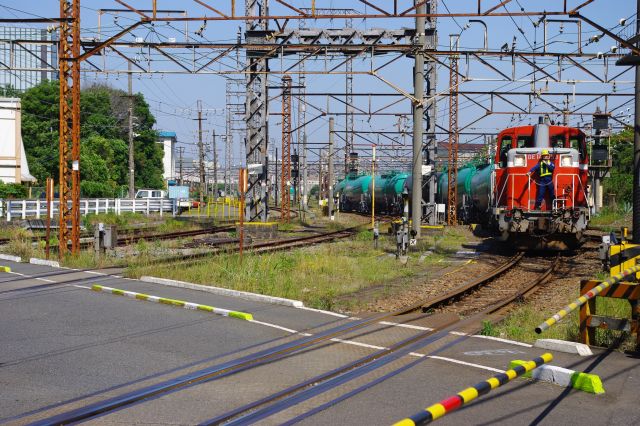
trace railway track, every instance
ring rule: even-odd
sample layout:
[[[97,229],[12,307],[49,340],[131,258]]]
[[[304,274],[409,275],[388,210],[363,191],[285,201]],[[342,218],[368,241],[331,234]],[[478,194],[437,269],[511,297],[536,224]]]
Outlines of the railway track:
[[[314,235],[251,244],[244,247],[244,251],[255,253],[262,253],[280,251],[309,246],[341,239],[347,238],[354,235],[359,226],[355,226],[347,229]],[[188,263],[195,262],[223,253],[234,253],[239,251],[239,247],[230,245],[239,243],[237,239],[226,239],[208,245],[214,249],[206,252],[193,254],[182,256],[177,256],[151,261],[152,264],[178,263]]]
[[[235,226],[227,225],[229,226],[221,226],[205,229],[185,231],[180,231],[165,233],[157,233],[147,234],[143,233],[137,234],[120,236],[117,240],[117,246],[121,247],[137,243],[142,240],[150,242],[176,239],[213,234],[221,232],[226,232],[235,230]],[[95,243],[92,241],[81,241],[80,244],[81,249],[86,249],[92,247]],[[32,242],[37,242],[42,240],[43,237],[35,236],[30,238]],[[58,245],[51,245],[50,249],[55,252],[58,248]],[[0,240],[0,245],[9,241]],[[89,238],[88,236],[84,238]]]
[[[245,425],[254,423],[280,412],[338,386],[344,382],[345,376],[355,378],[359,376],[358,370],[364,369],[371,370],[373,365],[382,366],[390,361],[384,361],[386,357],[397,355],[399,351],[404,354],[428,340],[438,340],[437,335],[457,321],[446,320],[452,316],[443,315],[444,321],[436,325],[433,330],[422,332],[382,350],[324,374],[320,375],[259,400],[230,411],[202,423],[204,425]],[[491,291],[494,296],[477,298],[478,302],[474,307],[458,310],[459,314],[474,314],[456,324],[456,329],[475,333],[486,318],[498,319],[502,316],[513,302],[525,298],[534,292],[538,286],[548,280],[560,259],[559,255],[546,265],[540,268],[529,281],[514,290]],[[400,315],[420,309],[430,309],[436,306],[456,300],[461,300],[468,294],[485,284],[494,282],[499,277],[504,277],[522,261],[524,253],[518,253],[490,273],[469,282],[444,295],[417,304],[410,309],[405,309],[392,314]],[[290,423],[295,423],[331,405],[327,403],[294,418]],[[375,380],[357,389],[362,392],[375,384]],[[477,292],[487,291],[490,284]]]
[[[479,328],[482,321],[491,315],[498,315],[513,302],[527,296],[548,279],[559,261],[558,257],[531,271],[531,275],[525,284],[509,291],[494,292],[492,297],[477,298],[480,302],[472,307],[467,304],[465,309],[454,309],[445,314],[435,315],[436,321],[432,330],[424,331],[344,365],[313,377],[252,402],[218,415],[200,423],[207,425],[230,424],[251,424],[341,385],[346,380],[354,380],[371,371],[384,366],[428,344],[448,336],[446,332],[451,326]],[[489,274],[464,284],[444,295],[421,302],[408,309],[376,315],[365,319],[355,319],[323,331],[310,335],[231,361],[150,386],[102,401],[96,402],[55,415],[38,423],[50,425],[82,421],[126,407],[152,397],[156,397],[202,383],[206,383],[311,350],[325,343],[412,311],[430,309],[452,303],[455,299],[459,303],[465,300],[468,295],[476,295],[488,288],[490,283],[497,283],[498,277],[506,278],[524,259],[524,253],[517,253]],[[345,230],[318,236],[306,237],[260,244],[255,250],[269,250],[274,246],[280,249],[305,243],[310,244],[321,242],[329,238],[339,238],[349,234]],[[452,312],[470,315],[463,320]]]

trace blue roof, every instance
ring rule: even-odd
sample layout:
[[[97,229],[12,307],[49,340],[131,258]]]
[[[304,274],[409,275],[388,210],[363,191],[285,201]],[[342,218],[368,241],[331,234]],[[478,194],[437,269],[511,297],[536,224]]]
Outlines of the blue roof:
[[[167,138],[168,137],[172,138],[176,138],[177,136],[175,132],[167,131],[160,131],[159,133],[159,137],[163,137]]]

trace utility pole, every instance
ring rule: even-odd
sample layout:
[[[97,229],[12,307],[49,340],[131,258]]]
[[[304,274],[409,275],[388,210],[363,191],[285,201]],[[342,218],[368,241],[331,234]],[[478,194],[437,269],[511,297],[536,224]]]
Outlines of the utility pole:
[[[204,161],[205,157],[204,150],[202,135],[203,135],[202,126],[202,101],[198,99],[197,103],[198,111],[198,118],[196,119],[198,122],[198,139],[199,161],[199,191],[200,195],[199,199],[200,203],[204,203],[205,181],[205,172]]]
[[[213,160],[213,182],[214,180],[213,186],[214,184],[213,191],[213,196],[215,199],[217,192],[218,177],[217,172],[217,156],[216,139],[216,135],[215,130],[212,130],[212,138]]]
[[[302,197],[302,203],[303,211],[306,211],[308,206],[308,186],[307,182],[308,177],[307,170],[307,136],[305,131],[303,138],[303,174]]]
[[[324,186],[323,165],[323,151],[321,148],[319,151],[318,158],[319,156],[318,165],[318,174],[319,178],[318,193],[318,201],[322,200],[324,196]]]
[[[333,182],[334,178],[333,155],[334,131],[334,117],[329,117],[329,143],[328,166],[328,201],[329,217],[331,218],[333,215]]]
[[[277,208],[278,204],[278,192],[279,194],[278,188],[279,184],[278,175],[278,149],[276,146],[275,151],[275,183],[274,188],[275,194],[274,199],[275,205]]]
[[[128,61],[128,144],[129,142],[128,151],[129,181],[129,186],[128,197],[132,200],[135,196],[135,172],[133,130],[133,105],[132,82],[132,65],[130,61]]]
[[[449,99],[449,145],[448,172],[447,221],[448,225],[457,225],[457,199],[458,149],[459,142],[458,127],[458,83],[459,79],[458,72],[458,55],[454,52],[450,58],[450,87],[451,95]],[[451,35],[450,43],[451,45],[450,50],[457,52],[459,45],[459,35]]]
[[[290,217],[291,200],[290,189],[292,184],[291,167],[291,90],[292,80],[290,76],[286,75],[282,78],[283,87],[282,98],[282,164],[281,187],[281,220],[285,222],[290,222]]]
[[[179,183],[182,187],[183,183],[183,153],[185,149],[184,147],[178,147],[179,159]]]
[[[632,242],[636,244],[640,244],[640,65],[636,65],[635,70],[635,103],[634,126],[634,158],[633,191],[633,215],[632,224],[633,238]],[[640,34],[640,0],[637,0],[636,30],[636,34]],[[640,42],[636,45],[640,47]]]
[[[423,134],[423,121],[424,107],[423,103],[424,95],[424,53],[423,51],[425,43],[425,17],[416,17],[416,34],[417,48],[415,56],[414,71],[414,96],[417,101],[414,101],[413,114],[412,166],[412,188],[411,209],[412,228],[416,238],[420,237],[422,209],[422,156]],[[416,14],[424,14],[426,9],[424,2],[416,1],[417,5],[416,10]]]

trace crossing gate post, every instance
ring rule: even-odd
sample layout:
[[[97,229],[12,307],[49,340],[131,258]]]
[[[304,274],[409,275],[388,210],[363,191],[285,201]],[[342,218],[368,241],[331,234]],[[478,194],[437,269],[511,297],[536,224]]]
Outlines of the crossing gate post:
[[[636,333],[636,350],[640,350],[640,335],[639,331],[640,315],[640,283],[622,282],[612,285],[580,307],[579,316],[580,339],[582,343],[589,345],[595,345],[595,332],[596,328],[620,331],[626,331],[632,334]],[[631,306],[631,319],[616,318],[597,315],[596,306],[596,297],[604,297],[628,300]],[[580,294],[585,295],[600,284],[600,281],[592,280],[582,280],[580,288]]]

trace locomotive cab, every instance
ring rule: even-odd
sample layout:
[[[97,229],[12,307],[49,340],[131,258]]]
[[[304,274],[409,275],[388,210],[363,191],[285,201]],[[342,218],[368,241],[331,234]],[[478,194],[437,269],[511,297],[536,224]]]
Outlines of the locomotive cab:
[[[578,129],[561,126],[553,126],[542,122],[535,126],[525,126],[505,130],[498,137],[493,205],[494,219],[503,240],[509,240],[519,248],[526,249],[568,249],[580,244],[589,219],[589,211],[587,191],[587,158],[584,134]],[[551,175],[543,180],[539,173],[527,175],[540,161],[543,150],[549,152],[551,163],[555,166]],[[537,207],[536,200],[543,190],[548,193]],[[549,192],[555,194],[551,198]]]

